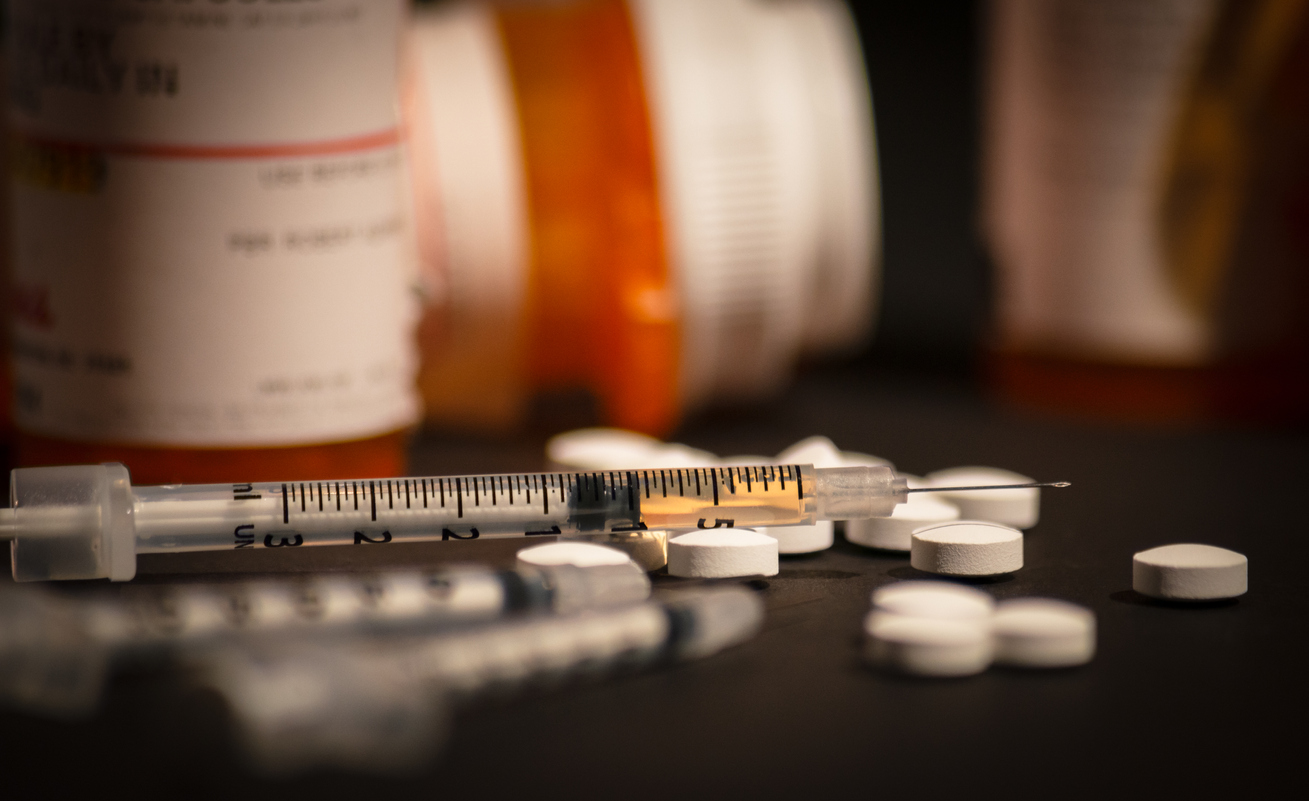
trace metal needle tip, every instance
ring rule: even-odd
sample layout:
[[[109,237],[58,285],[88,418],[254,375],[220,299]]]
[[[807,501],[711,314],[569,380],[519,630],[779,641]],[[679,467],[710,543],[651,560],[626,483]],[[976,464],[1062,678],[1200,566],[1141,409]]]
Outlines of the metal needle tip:
[[[989,490],[1032,488],[1062,488],[1071,486],[1071,482],[1063,481],[1059,482],[1038,482],[1019,484],[948,487],[938,487],[908,488],[906,492],[933,492],[956,491]]]

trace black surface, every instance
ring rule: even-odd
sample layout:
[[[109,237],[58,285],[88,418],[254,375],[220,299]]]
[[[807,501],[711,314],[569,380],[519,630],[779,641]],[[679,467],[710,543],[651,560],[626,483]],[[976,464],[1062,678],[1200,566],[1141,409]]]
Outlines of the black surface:
[[[761,591],[768,607],[766,628],[754,641],[703,662],[477,706],[458,715],[448,746],[428,772],[401,781],[325,773],[281,781],[259,780],[241,769],[217,698],[148,676],[120,678],[99,716],[85,723],[58,723],[12,712],[0,712],[0,786],[7,791],[99,786],[149,796],[281,798],[422,798],[523,795],[597,797],[818,797],[845,794],[941,797],[960,794],[1059,797],[1264,795],[1260,788],[1294,773],[1302,750],[1305,529],[1299,504],[1307,478],[1305,432],[1145,432],[1016,417],[991,407],[963,386],[832,370],[810,375],[776,404],[700,420],[679,433],[684,441],[723,453],[771,453],[808,433],[826,432],[844,447],[884,455],[912,473],[966,463],[992,464],[1075,485],[1045,494],[1041,523],[1026,537],[1026,567],[1007,580],[980,585],[998,598],[1044,594],[1088,605],[1098,615],[1100,652],[1092,664],[1079,669],[1035,672],[996,669],[966,680],[913,680],[871,671],[860,665],[860,624],[873,586],[918,575],[902,557],[871,552],[843,542],[824,554],[787,559]],[[1187,607],[1152,604],[1130,594],[1130,554],[1148,547],[1185,540],[1236,548],[1251,558],[1250,594],[1232,603]],[[522,469],[539,458],[535,443],[508,446],[428,437],[415,447],[422,471]],[[508,558],[504,548],[469,549],[491,543],[414,545],[398,561],[423,563],[442,556]],[[271,559],[241,567],[275,571],[288,565]],[[319,569],[347,569],[351,563],[341,558]]]

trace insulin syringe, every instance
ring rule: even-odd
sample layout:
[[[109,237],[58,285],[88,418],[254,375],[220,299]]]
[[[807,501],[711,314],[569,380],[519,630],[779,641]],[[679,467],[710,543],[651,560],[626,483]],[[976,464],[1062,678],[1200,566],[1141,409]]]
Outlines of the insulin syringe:
[[[580,472],[554,472],[442,477],[132,487],[126,467],[118,464],[14,469],[11,480],[11,508],[0,510],[0,538],[10,539],[14,577],[18,581],[106,578],[129,581],[135,574],[137,554],[339,545],[374,546],[402,542],[730,527],[805,525],[821,520],[844,520],[886,516],[913,491],[892,469],[884,466],[821,468],[799,464]]]

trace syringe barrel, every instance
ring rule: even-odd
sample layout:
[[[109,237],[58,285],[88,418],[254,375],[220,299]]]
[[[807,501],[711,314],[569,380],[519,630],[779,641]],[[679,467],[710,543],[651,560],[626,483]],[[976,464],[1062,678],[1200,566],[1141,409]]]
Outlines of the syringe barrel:
[[[887,466],[858,466],[838,468],[820,468],[816,470],[815,492],[819,518],[827,520],[853,520],[889,516],[897,505],[907,497],[907,482]]]

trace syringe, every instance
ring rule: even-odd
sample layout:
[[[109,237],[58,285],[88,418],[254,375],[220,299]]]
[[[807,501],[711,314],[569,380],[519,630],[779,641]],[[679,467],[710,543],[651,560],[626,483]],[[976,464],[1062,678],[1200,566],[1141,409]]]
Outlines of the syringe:
[[[824,468],[798,464],[584,472],[523,473],[467,476],[131,487],[127,469],[121,464],[14,469],[11,479],[11,508],[0,510],[0,538],[10,538],[14,579],[21,581],[106,578],[129,581],[136,573],[136,554],[338,545],[374,546],[397,542],[751,526],[781,526],[886,516],[912,492],[904,479],[885,466]]]

